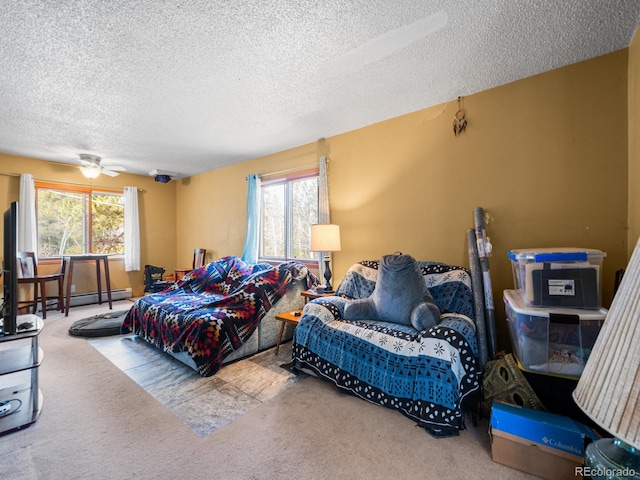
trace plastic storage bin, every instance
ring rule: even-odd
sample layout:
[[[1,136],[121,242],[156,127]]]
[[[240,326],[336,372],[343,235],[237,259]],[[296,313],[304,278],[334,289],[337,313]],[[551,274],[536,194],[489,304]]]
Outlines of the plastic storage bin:
[[[530,372],[556,375],[574,379],[579,378],[606,317],[607,310],[603,308],[594,310],[534,308],[526,307],[519,292],[515,290],[504,290],[504,299],[510,335],[515,356],[521,369]]]
[[[598,309],[602,306],[601,293],[602,262],[606,254],[600,250],[568,248],[542,248],[544,249],[512,250],[508,253],[512,263],[515,289],[520,290],[526,306]]]

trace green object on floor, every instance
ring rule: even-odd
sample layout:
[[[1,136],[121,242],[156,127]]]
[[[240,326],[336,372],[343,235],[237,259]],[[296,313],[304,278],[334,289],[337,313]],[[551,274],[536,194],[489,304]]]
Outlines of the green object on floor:
[[[128,311],[127,309],[122,311],[111,311],[104,314],[97,315],[76,321],[69,328],[69,334],[74,336],[91,337],[111,336],[120,334],[120,328]]]
[[[502,358],[488,362],[485,366],[483,382],[484,396],[484,408],[486,414],[493,401],[498,401],[513,405],[540,410],[546,410],[546,409],[518,367],[516,360],[510,352]]]

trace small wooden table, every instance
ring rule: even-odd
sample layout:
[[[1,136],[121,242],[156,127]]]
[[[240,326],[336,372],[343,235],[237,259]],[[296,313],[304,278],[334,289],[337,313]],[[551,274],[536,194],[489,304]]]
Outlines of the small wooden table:
[[[112,298],[108,260],[108,255],[104,254],[88,254],[84,255],[68,255],[64,256],[63,261],[68,262],[68,266],[66,269],[66,283],[65,316],[69,316],[69,311],[74,262],[82,262],[91,261],[95,262],[96,268],[97,291],[99,304],[102,304],[102,291],[100,265],[100,261],[102,261],[104,266],[105,283],[109,308],[112,309]]]
[[[325,292],[321,293],[311,289],[307,290],[301,291],[301,295],[305,298],[305,303],[306,303],[310,300],[327,296],[333,296],[335,295],[335,291],[331,292]]]
[[[294,325],[294,329],[299,322],[302,316],[302,310],[295,310],[291,311],[275,314],[275,319],[282,322],[279,332],[275,349],[274,355],[278,355],[279,349],[284,331],[286,323],[290,323]]]

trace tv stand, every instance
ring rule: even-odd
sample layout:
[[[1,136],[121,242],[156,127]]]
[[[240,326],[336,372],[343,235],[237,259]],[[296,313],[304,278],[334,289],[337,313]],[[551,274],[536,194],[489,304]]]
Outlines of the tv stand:
[[[43,358],[43,353],[38,344],[38,337],[44,325],[42,319],[35,315],[29,314],[17,316],[17,325],[27,322],[31,322],[33,326],[31,330],[9,335],[0,336],[0,435],[14,431],[32,424],[38,419],[42,404],[42,395],[38,385],[38,370]]]

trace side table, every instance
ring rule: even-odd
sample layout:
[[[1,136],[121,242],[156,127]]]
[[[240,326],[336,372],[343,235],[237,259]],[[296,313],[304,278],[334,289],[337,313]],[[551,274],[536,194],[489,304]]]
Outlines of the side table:
[[[301,295],[305,298],[305,303],[306,303],[310,300],[327,296],[334,296],[336,292],[329,292],[325,293],[325,292],[321,293],[311,289],[307,290],[301,291]]]
[[[293,324],[295,329],[301,318],[302,314],[302,310],[294,310],[290,311],[281,313],[275,315],[275,319],[282,322],[279,332],[275,349],[274,355],[278,355],[279,349],[284,331],[286,323]]]

